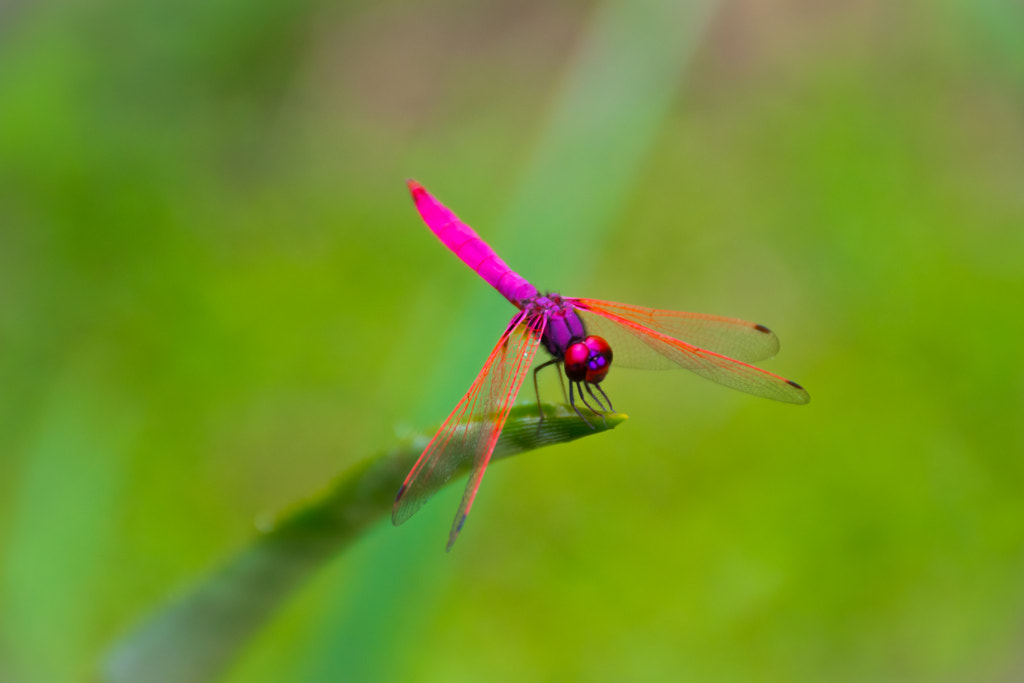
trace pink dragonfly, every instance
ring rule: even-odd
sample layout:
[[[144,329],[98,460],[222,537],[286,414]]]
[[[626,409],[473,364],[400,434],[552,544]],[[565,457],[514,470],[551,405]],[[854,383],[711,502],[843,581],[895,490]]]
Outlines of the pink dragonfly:
[[[502,428],[538,349],[543,346],[552,358],[534,369],[534,386],[539,369],[554,364],[569,379],[569,402],[581,419],[590,424],[575,402],[577,394],[593,420],[612,407],[600,385],[613,364],[612,340],[617,365],[634,368],[683,368],[730,388],[786,403],[807,404],[810,396],[799,384],[749,364],[774,356],[779,349],[778,338],[767,327],[737,319],[692,313],[666,311],[591,299],[564,297],[554,293],[542,295],[527,280],[507,266],[473,230],[412,179],[407,183],[417,208],[429,228],[453,252],[518,309],[473,384],[417,460],[397,494],[391,519],[396,526],[408,520],[466,461],[473,461],[470,476],[450,532],[447,549],[452,547],[468,515]],[[588,394],[600,409],[590,406]]]

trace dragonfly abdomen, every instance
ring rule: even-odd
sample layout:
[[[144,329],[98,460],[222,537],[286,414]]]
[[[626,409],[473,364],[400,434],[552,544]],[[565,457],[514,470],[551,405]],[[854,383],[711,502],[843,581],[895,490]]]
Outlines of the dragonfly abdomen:
[[[513,304],[522,309],[523,299],[530,299],[537,296],[538,292],[527,280],[513,270],[499,258],[491,247],[449,209],[440,203],[417,182],[410,180],[408,184],[418,210],[428,226],[440,240],[446,246],[468,266]]]

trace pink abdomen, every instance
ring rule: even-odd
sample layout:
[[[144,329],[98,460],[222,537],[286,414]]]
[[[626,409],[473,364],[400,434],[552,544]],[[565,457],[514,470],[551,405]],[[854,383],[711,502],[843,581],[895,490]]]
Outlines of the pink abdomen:
[[[491,247],[453,213],[431,195],[417,181],[409,180],[408,185],[420,214],[428,226],[447,247],[513,304],[521,308],[521,300],[537,296],[537,290],[524,278],[514,271],[498,257]]]

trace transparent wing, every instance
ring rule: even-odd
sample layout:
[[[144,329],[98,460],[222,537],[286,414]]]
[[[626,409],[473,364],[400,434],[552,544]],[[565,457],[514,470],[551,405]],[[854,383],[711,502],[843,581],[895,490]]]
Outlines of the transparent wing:
[[[397,526],[410,517],[467,462],[472,462],[470,477],[452,527],[447,548],[451,548],[468,514],[498,438],[530,365],[539,347],[546,319],[543,315],[528,315],[521,313],[514,318],[485,363],[475,381],[416,462],[399,491],[393,508],[392,521]]]
[[[613,316],[636,323],[644,327],[700,348],[745,362],[755,362],[775,356],[780,348],[779,340],[774,333],[765,326],[739,319],[695,313],[660,310],[626,304],[588,299],[574,299],[580,306],[598,313],[607,313]]]
[[[806,390],[797,383],[725,355],[684,342],[616,313],[613,307],[621,305],[575,298],[572,302],[577,308],[589,332],[605,338],[613,349],[613,369],[617,364],[626,367],[649,369],[662,369],[681,367],[724,386],[751,394],[787,403],[806,404],[810,399]]]

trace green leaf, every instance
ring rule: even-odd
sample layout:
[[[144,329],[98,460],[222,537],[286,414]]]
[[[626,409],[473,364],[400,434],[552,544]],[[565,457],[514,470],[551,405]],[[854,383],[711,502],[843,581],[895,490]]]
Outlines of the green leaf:
[[[358,539],[365,530],[389,514],[398,488],[428,442],[430,436],[419,436],[403,443],[388,452],[355,465],[337,479],[321,496],[297,506],[254,540],[252,544],[204,580],[141,624],[115,645],[106,661],[106,679],[114,683],[144,680],[153,683],[167,683],[209,681],[219,676],[281,605],[323,563]],[[514,407],[495,447],[494,461],[542,447],[567,442],[613,428],[628,418],[619,412],[606,415],[605,420],[593,420],[591,429],[568,407],[543,404],[544,420],[539,419],[536,404]],[[446,535],[438,535],[438,552],[443,548]]]

